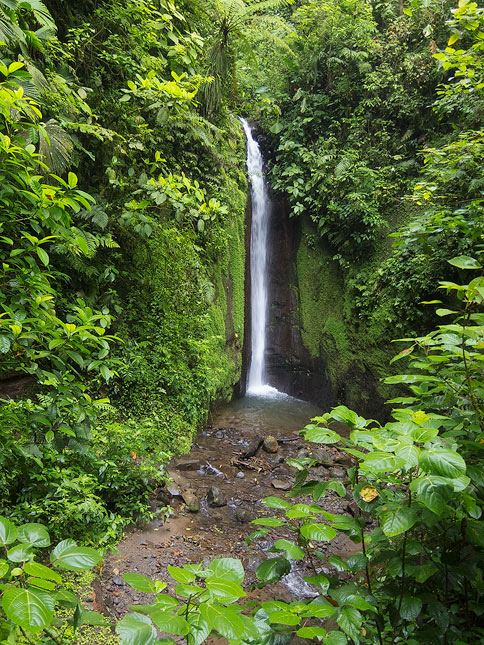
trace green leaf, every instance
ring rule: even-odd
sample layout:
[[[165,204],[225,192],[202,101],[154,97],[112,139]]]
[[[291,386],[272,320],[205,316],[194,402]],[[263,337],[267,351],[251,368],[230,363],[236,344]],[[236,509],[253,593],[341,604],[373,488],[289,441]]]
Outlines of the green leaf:
[[[10,565],[4,560],[0,560],[0,579],[4,577],[9,571],[10,569]]]
[[[212,561],[209,566],[209,571],[213,572],[213,576],[219,579],[229,580],[230,581],[240,583],[244,580],[245,572],[241,561],[234,558],[220,558]]]
[[[241,638],[245,630],[243,621],[234,611],[222,606],[216,605],[212,605],[208,603],[202,603],[200,606],[200,611],[203,618],[210,627],[213,628],[224,637],[230,640],[236,640]]]
[[[329,580],[323,573],[320,573],[316,576],[308,576],[304,577],[304,580],[319,587],[322,593],[325,594],[328,590],[330,585]]]
[[[352,607],[344,607],[340,609],[340,614],[337,619],[337,623],[345,633],[357,643],[360,642],[362,619],[361,613],[356,609]]]
[[[419,455],[420,451],[416,446],[412,445],[405,445],[395,451],[396,457],[404,461],[405,469],[409,470],[418,466],[419,462]]]
[[[63,569],[72,570],[86,570],[91,568],[98,564],[101,560],[101,556],[99,552],[94,549],[87,547],[78,547],[73,541],[68,539],[59,543],[51,554],[51,561],[54,565]]]
[[[8,560],[19,563],[28,560],[32,555],[32,546],[27,544],[18,544],[8,550],[7,555]]]
[[[62,589],[52,594],[58,604],[64,607],[72,609],[76,608],[78,604],[78,599],[76,595],[72,592]]]
[[[278,557],[279,558],[272,558],[265,561],[258,566],[256,570],[257,579],[263,582],[272,582],[280,579],[291,571],[291,563],[286,559]]]
[[[78,179],[75,173],[71,172],[69,172],[68,175],[68,179],[67,181],[70,188],[74,188],[76,187],[78,183]]]
[[[156,587],[155,582],[143,575],[134,573],[125,573],[121,575],[125,582],[136,590],[141,592],[148,593],[156,593]]]
[[[399,459],[392,454],[383,452],[373,452],[366,455],[360,465],[361,470],[373,472],[385,472],[398,470],[403,464],[403,460]]]
[[[246,594],[240,585],[229,580],[210,578],[212,577],[206,579],[206,587],[210,594],[220,602],[223,602],[227,604],[234,602],[241,597],[246,596]]]
[[[322,428],[317,426],[307,430],[303,430],[304,435],[307,441],[314,442],[314,443],[331,444],[339,442],[341,440],[341,436],[337,433],[327,428]]]
[[[190,637],[189,639],[190,645],[201,645],[208,637],[210,633],[211,629],[206,620],[202,617],[200,613],[195,613],[195,612],[188,615],[187,620],[190,626]]]
[[[190,628],[187,621],[184,617],[172,613],[168,611],[156,610],[151,615],[153,620],[160,630],[169,633],[183,636],[189,633]]]
[[[289,559],[302,560],[304,557],[304,551],[298,546],[295,543],[285,539],[280,539],[275,541],[273,546],[275,550],[280,551],[286,551],[286,557]]]
[[[273,496],[263,498],[262,502],[265,506],[278,509],[286,509],[291,508],[292,504],[286,500]]]
[[[420,467],[426,472],[451,478],[457,478],[466,473],[466,465],[464,459],[457,453],[451,449],[439,447],[433,447],[428,450],[422,452],[420,456]]]
[[[196,577],[193,573],[179,567],[173,566],[168,566],[167,569],[171,577],[176,581],[182,583],[190,583],[194,581]]]
[[[413,480],[410,485],[410,489],[418,501],[431,511],[439,516],[441,516],[450,498],[454,491],[452,484],[449,480],[438,476],[426,475]]]
[[[2,607],[8,618],[16,624],[28,630],[35,631],[39,631],[49,625],[53,618],[55,605],[53,597],[44,591],[28,588],[27,589],[14,587],[5,591],[2,598]]]
[[[50,545],[50,538],[47,529],[42,524],[36,523],[31,523],[20,526],[18,529],[18,541],[38,547],[45,547]]]
[[[120,637],[122,645],[154,645],[157,636],[155,627],[153,626],[150,618],[141,614],[133,613],[125,616],[117,625],[115,631]]]
[[[44,579],[53,581],[60,584],[62,580],[61,576],[56,572],[46,566],[41,564],[34,561],[30,561],[25,563],[24,568],[25,573],[29,575]]]
[[[321,627],[313,626],[315,627],[302,627],[296,632],[296,636],[310,640],[315,640],[313,639],[321,640],[326,634],[326,630]]]
[[[402,619],[409,621],[414,622],[420,613],[422,608],[422,602],[421,598],[411,597],[405,594],[402,599],[400,610],[400,615]]]
[[[330,631],[324,641],[324,645],[346,645],[348,641],[346,635],[339,631]]]
[[[252,521],[252,524],[265,526],[269,526],[276,527],[284,525],[285,523],[284,521],[276,518],[259,518],[257,519]]]
[[[269,613],[269,623],[277,623],[294,626],[295,625],[299,625],[301,621],[301,617],[295,614],[288,611],[276,611]]]
[[[333,539],[336,535],[336,530],[329,526],[321,524],[304,524],[300,530],[301,534],[306,538],[310,540],[323,541],[329,541]]]
[[[10,340],[7,336],[3,335],[0,335],[0,353],[4,354],[8,352],[10,350],[10,346],[11,346]]]
[[[94,611],[83,611],[80,616],[80,622],[79,620],[80,625],[103,626],[109,625],[108,621],[104,615],[98,612]]]
[[[448,261],[448,263],[461,269],[478,269],[483,267],[478,261],[473,258],[469,256],[461,255],[462,256],[457,256]]]
[[[402,505],[397,507],[396,508],[382,513],[380,517],[380,521],[381,527],[386,536],[393,537],[398,535],[410,529],[417,522],[417,514],[414,508]]]
[[[0,516],[0,545],[4,546],[13,543],[17,538],[18,532],[17,528],[14,524],[4,517]]]
[[[43,249],[41,247],[37,247],[37,254],[42,263],[46,266],[48,266],[49,262],[49,256],[47,252]]]

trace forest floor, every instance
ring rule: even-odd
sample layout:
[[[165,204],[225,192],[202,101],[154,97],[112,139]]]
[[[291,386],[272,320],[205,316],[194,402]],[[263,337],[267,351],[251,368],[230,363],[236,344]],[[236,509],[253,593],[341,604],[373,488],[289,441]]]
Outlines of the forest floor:
[[[281,512],[262,505],[262,498],[269,496],[284,496],[291,487],[296,471],[285,463],[289,457],[314,456],[326,462],[311,473],[322,480],[347,477],[345,466],[337,463],[343,458],[336,448],[325,446],[312,448],[289,423],[289,429],[278,428],[277,437],[278,441],[277,452],[269,453],[261,446],[254,456],[244,459],[242,455],[257,444],[261,429],[240,428],[213,425],[200,432],[188,456],[173,459],[167,470],[173,481],[153,499],[154,505],[163,506],[168,498],[173,511],[166,522],[156,519],[143,528],[133,528],[118,546],[119,554],[110,554],[106,557],[101,580],[93,603],[95,607],[119,619],[127,612],[130,605],[150,603],[154,596],[136,591],[123,582],[122,574],[126,572],[139,573],[168,583],[166,593],[173,593],[176,585],[167,572],[168,565],[181,566],[188,563],[208,562],[217,557],[233,557],[241,559],[246,572],[245,586],[250,600],[275,599],[289,601],[319,595],[303,578],[314,573],[307,562],[293,561],[292,571],[277,584],[264,589],[251,588],[256,582],[255,569],[266,557],[274,557],[273,553],[265,554],[277,538],[293,538],[293,534],[284,527],[271,528],[268,535],[247,545],[245,538],[257,528],[249,522],[258,517],[276,515]],[[340,532],[333,541],[316,545],[327,554],[347,555],[357,550],[354,544]],[[326,511],[345,514],[353,504],[346,498],[340,498],[332,491],[328,491],[325,498],[318,501]],[[215,415],[211,423],[227,420]]]

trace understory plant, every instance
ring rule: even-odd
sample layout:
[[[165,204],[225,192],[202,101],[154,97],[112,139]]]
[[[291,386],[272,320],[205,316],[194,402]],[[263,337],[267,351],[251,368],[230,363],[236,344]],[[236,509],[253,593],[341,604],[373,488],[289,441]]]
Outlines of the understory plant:
[[[2,552],[0,562],[0,643],[59,643],[59,627],[70,625],[75,629],[83,625],[101,625],[105,623],[105,616],[93,611],[85,611],[75,593],[66,589],[61,575],[63,571],[84,571],[92,568],[100,562],[102,557],[101,552],[92,548],[79,546],[71,539],[62,540],[51,550],[48,559],[44,550],[52,544],[46,527],[38,523],[29,523],[17,526],[6,518],[0,516],[0,547]],[[71,612],[67,622],[55,614],[66,610]]]
[[[343,479],[322,480],[317,469],[325,463],[320,451],[288,462],[298,471],[292,490],[284,498],[269,497],[264,500],[266,507],[283,511],[280,515],[253,520],[258,529],[248,537],[248,542],[280,532],[269,550],[275,555],[260,564],[255,573],[262,587],[280,580],[291,571],[294,561],[304,561],[311,573],[303,578],[314,588],[314,597],[289,603],[273,600],[256,607],[244,602],[243,569],[239,560],[221,558],[210,563],[167,568],[177,585],[173,595],[162,593],[166,585],[131,573],[124,577],[136,590],[157,593],[154,604],[130,607],[133,611],[116,626],[122,643],[154,644],[157,639],[155,625],[164,632],[185,637],[187,643],[197,645],[214,632],[233,643],[286,643],[296,636],[333,645],[356,643],[456,644],[481,642],[484,637],[483,611],[484,531],[481,508],[484,503],[482,400],[484,396],[483,354],[484,342],[484,277],[480,276],[464,285],[441,283],[453,308],[439,306],[437,314],[454,318],[426,336],[410,340],[411,344],[394,359],[412,358],[407,373],[386,379],[390,383],[409,385],[412,396],[393,398],[392,420],[383,425],[342,406],[316,418],[300,432],[310,443],[337,446],[347,473]],[[355,543],[354,554],[326,556],[320,544],[333,540],[341,532]],[[351,514],[338,514],[325,510],[325,497],[329,490],[350,500]],[[476,259],[460,255],[449,262],[463,271],[482,268]],[[337,432],[343,423],[348,432]]]

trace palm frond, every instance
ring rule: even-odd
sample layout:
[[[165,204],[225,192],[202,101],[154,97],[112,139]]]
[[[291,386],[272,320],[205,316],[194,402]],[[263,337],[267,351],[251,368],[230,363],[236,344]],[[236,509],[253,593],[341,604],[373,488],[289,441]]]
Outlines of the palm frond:
[[[70,166],[72,162],[72,155],[74,148],[74,144],[71,137],[53,118],[44,124],[45,137],[41,131],[41,136],[39,142],[39,153],[43,162],[47,165],[50,171],[60,175],[66,171]]]
[[[33,14],[41,27],[48,27],[52,31],[56,32],[56,25],[54,19],[45,5],[41,0],[25,0],[21,3],[23,8],[30,10]],[[4,2],[6,0],[1,0]]]

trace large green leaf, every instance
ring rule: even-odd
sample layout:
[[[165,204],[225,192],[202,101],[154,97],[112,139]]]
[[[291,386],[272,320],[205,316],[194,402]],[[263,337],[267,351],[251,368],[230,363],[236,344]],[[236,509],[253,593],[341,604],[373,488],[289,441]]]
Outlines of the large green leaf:
[[[125,616],[117,625],[115,631],[120,637],[122,645],[153,645],[156,640],[156,630],[152,623],[150,618],[141,614],[133,613]]]
[[[461,255],[462,256],[457,256],[449,260],[448,259],[448,263],[461,269],[477,269],[483,266],[475,259],[469,256]]]
[[[72,540],[65,540],[58,544],[51,555],[51,560],[55,566],[69,570],[86,570],[91,568],[101,561],[101,554],[96,550],[89,547],[79,547],[74,543],[72,546]]]
[[[17,544],[8,550],[7,557],[10,561],[19,563],[30,559],[33,555],[32,546],[28,544]]]
[[[394,471],[400,468],[404,465],[403,459],[397,458],[394,454],[382,452],[373,452],[366,455],[360,465],[361,470],[372,472],[383,472]]]
[[[296,614],[286,611],[277,610],[269,613],[269,623],[278,623],[292,626],[299,625],[301,621],[301,617]]]
[[[336,535],[336,530],[329,526],[321,524],[312,524],[305,524],[301,527],[300,531],[302,535],[306,538],[311,540],[322,541],[329,541],[333,539]]]
[[[223,602],[227,604],[234,602],[241,597],[246,596],[246,594],[240,585],[229,580],[210,578],[206,579],[206,587],[212,597],[216,598],[218,602]]]
[[[168,566],[167,569],[171,577],[176,581],[182,583],[190,583],[194,581],[196,576],[191,572],[179,567],[173,566]]]
[[[231,609],[217,605],[213,605],[206,603],[200,604],[200,611],[203,618],[210,627],[213,628],[224,637],[230,640],[240,640],[244,633],[245,629],[244,624],[240,616]]]
[[[155,610],[151,615],[153,620],[160,630],[172,634],[185,636],[189,631],[189,625],[187,621],[184,617],[172,613],[168,611],[160,610]]]
[[[410,529],[417,522],[417,514],[414,508],[402,505],[381,514],[380,519],[381,528],[387,537],[394,537]]]
[[[401,601],[400,611],[400,615],[402,619],[409,621],[414,622],[420,613],[423,605],[422,600],[419,598],[404,595]]]
[[[259,581],[270,582],[278,580],[291,571],[291,563],[286,559],[278,557],[269,559],[261,563],[256,570],[256,575]]]
[[[308,429],[304,429],[304,435],[307,441],[314,442],[314,443],[331,444],[339,442],[341,438],[339,434],[327,428],[322,428],[318,426],[311,427],[307,426]]]
[[[50,545],[50,538],[47,529],[42,524],[34,523],[31,523],[20,526],[18,529],[18,540],[21,542],[30,544],[37,547],[45,547]]]
[[[156,593],[156,586],[155,582],[143,575],[134,573],[124,573],[122,576],[126,583],[127,583],[136,590],[141,592],[148,593]]]
[[[274,542],[273,548],[278,551],[286,551],[286,557],[289,559],[302,560],[304,557],[304,551],[298,546],[295,543],[285,539],[279,539]]]
[[[314,626],[312,627],[302,627],[296,632],[296,636],[309,640],[321,640],[326,634],[326,630],[321,627]]]
[[[451,478],[457,478],[466,473],[466,465],[464,459],[457,453],[451,449],[436,446],[422,452],[420,456],[420,466],[425,472]]]
[[[416,499],[434,513],[441,516],[453,492],[452,482],[447,479],[438,476],[428,475],[424,475],[412,481],[410,488]]]
[[[17,538],[18,531],[15,525],[6,518],[1,516],[0,517],[0,545],[4,546],[13,543]]]
[[[2,598],[2,607],[5,612],[6,616],[16,624],[29,631],[39,631],[49,625],[53,617],[55,604],[54,599],[49,593],[36,589],[14,587],[6,590]]]
[[[201,614],[195,612],[188,615],[187,620],[189,624],[190,628],[190,640],[189,638],[190,645],[200,645],[206,640],[210,633],[211,629],[206,620],[202,616]]]
[[[350,607],[343,607],[337,619],[337,623],[345,633],[353,639],[355,643],[359,643],[361,634],[362,616],[360,612],[356,608]]]
[[[234,558],[219,558],[212,561],[209,566],[209,571],[212,572],[213,576],[219,579],[229,580],[233,582],[240,583],[244,580],[245,572],[241,561]]]
[[[270,496],[263,499],[262,501],[265,506],[278,509],[284,509],[291,508],[291,503],[284,499],[274,496]]]
[[[28,575],[53,581],[57,583],[61,583],[62,579],[60,575],[55,571],[46,566],[36,562],[31,561],[24,564],[24,570]]]

